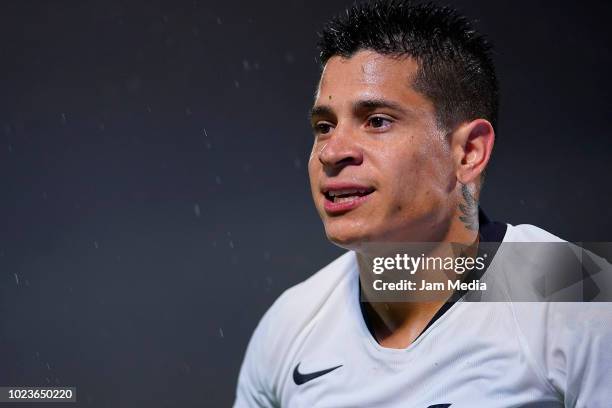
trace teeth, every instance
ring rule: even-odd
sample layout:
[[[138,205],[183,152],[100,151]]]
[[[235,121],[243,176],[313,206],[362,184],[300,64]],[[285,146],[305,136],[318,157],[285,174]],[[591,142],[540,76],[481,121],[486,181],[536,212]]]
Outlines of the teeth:
[[[347,196],[343,197],[334,197],[334,203],[339,203],[351,201],[352,201],[359,197],[357,196]]]
[[[332,197],[343,195],[355,194],[359,193],[360,194],[364,194],[368,191],[365,189],[350,189],[346,190],[339,190],[329,191],[328,194]]]

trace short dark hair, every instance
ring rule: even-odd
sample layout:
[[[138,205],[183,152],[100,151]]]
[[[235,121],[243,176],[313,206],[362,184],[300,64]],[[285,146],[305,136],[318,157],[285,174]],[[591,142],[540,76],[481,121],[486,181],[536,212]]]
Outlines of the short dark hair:
[[[354,5],[343,14],[332,19],[320,34],[319,48],[321,65],[324,66],[332,56],[348,58],[360,50],[372,50],[384,55],[413,57],[418,64],[418,70],[413,82],[414,88],[430,99],[435,107],[439,125],[449,131],[460,123],[478,118],[487,119],[496,128],[498,105],[498,85],[493,62],[491,56],[492,46],[482,35],[476,32],[468,20],[449,7],[440,7],[431,3],[415,4],[404,0],[377,1]]]

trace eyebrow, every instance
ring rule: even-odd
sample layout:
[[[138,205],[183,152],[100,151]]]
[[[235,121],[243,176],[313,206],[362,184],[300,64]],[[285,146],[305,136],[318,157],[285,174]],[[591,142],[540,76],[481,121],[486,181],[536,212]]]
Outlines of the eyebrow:
[[[312,107],[309,113],[309,119],[312,119],[317,116],[333,116],[333,112],[332,108],[326,105],[320,105]]]
[[[408,115],[409,114],[408,110],[403,107],[399,104],[395,102],[381,98],[376,98],[372,99],[368,99],[360,100],[354,103],[352,108],[353,112],[365,111],[369,111],[382,108],[392,109],[404,115]],[[319,105],[313,107],[310,111],[310,119],[311,119],[317,116],[333,116],[334,112],[330,106],[326,105]]]

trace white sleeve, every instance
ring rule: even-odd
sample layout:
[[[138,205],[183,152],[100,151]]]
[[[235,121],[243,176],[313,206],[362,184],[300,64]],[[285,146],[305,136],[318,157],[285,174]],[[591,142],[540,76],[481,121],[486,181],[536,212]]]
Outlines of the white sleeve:
[[[544,356],[547,378],[563,397],[565,407],[580,408],[612,408],[612,303],[551,303],[548,312],[548,318],[546,330],[548,339]]]
[[[270,408],[279,406],[272,392],[272,388],[269,382],[272,377],[272,373],[269,364],[272,360],[269,348],[269,336],[271,308],[262,318],[255,330],[249,342],[241,367],[237,385],[236,396],[233,407],[236,408],[245,408],[260,407]]]

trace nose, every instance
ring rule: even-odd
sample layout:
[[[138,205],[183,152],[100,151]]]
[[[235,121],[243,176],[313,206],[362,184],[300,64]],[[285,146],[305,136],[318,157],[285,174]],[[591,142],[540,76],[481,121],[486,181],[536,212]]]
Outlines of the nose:
[[[333,134],[328,140],[319,153],[319,160],[326,171],[337,171],[349,165],[360,165],[363,161],[363,152],[355,139],[355,134],[348,129],[344,129],[339,126],[337,126]]]

